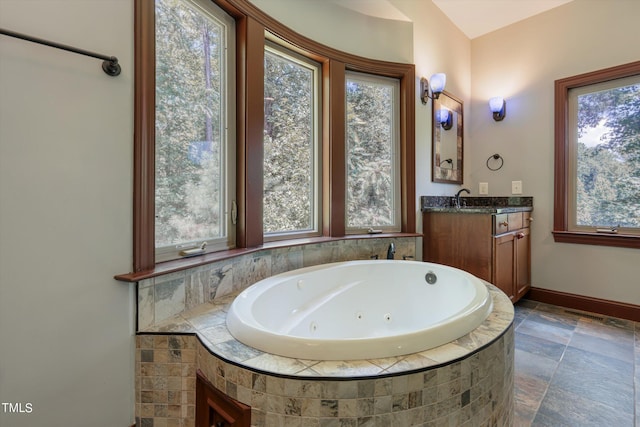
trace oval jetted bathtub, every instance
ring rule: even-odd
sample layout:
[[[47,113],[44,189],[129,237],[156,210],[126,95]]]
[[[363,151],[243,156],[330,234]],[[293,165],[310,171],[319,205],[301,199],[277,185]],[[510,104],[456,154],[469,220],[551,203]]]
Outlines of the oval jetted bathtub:
[[[227,326],[232,335],[240,342],[266,352],[293,358],[316,360],[345,360],[383,358],[419,352],[445,344],[474,330],[485,320],[492,310],[492,300],[484,283],[476,277],[459,269],[437,264],[411,261],[373,260],[342,262],[303,268],[276,275],[260,281],[241,292],[231,304],[227,317]]]

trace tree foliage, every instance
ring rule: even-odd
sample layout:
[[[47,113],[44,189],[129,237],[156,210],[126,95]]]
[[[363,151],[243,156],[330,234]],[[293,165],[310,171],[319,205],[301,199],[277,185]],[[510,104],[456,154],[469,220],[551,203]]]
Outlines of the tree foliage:
[[[394,226],[394,179],[393,174],[394,150],[394,91],[392,85],[350,78],[347,83],[347,112],[347,226],[351,227]]]
[[[218,237],[223,231],[221,224],[222,182],[222,116],[221,105],[224,87],[221,72],[224,35],[222,27],[179,0],[158,0],[156,4],[156,224],[156,246],[164,246],[172,244]]]
[[[225,172],[225,97],[224,26],[183,0],[156,0],[156,110],[155,183],[156,247],[206,240],[224,236]],[[265,233],[314,230],[316,216],[319,156],[317,128],[317,94],[320,69],[278,49],[268,48],[265,53],[264,72],[264,164],[263,211],[249,214],[262,215]],[[346,91],[347,129],[346,136],[347,226],[356,228],[363,227],[392,226],[395,222],[395,166],[397,159],[394,124],[397,93],[393,84],[359,77],[348,80]]]
[[[635,84],[578,96],[578,129],[577,200],[577,225],[604,226],[640,227],[640,85]],[[600,144],[594,146],[583,143],[587,130],[601,126],[607,130],[601,138]]]
[[[314,87],[314,70],[307,66],[268,50],[265,54],[265,69],[264,88],[265,92],[264,153],[264,211],[263,220],[265,233],[276,232],[305,231],[313,229],[314,187],[316,140],[314,121],[315,108]]]

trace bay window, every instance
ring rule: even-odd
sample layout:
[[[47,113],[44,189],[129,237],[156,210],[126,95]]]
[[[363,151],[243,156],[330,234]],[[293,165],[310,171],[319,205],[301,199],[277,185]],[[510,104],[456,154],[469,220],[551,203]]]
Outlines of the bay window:
[[[289,237],[318,234],[320,221],[320,116],[320,68],[318,64],[277,46],[268,45],[265,51],[264,88],[264,140],[263,203],[264,209],[263,218],[265,238]]]
[[[346,85],[347,190],[346,225],[350,232],[365,232],[369,229],[396,231],[400,231],[399,124],[399,80],[359,73],[348,73]]]
[[[274,240],[287,240],[270,245],[296,244],[299,238],[337,239],[372,228],[393,232],[415,233],[415,171],[414,148],[415,65],[380,61],[352,55],[307,39],[261,12],[249,0],[135,0],[134,235],[134,273],[117,277],[132,281],[211,262],[248,251]]]
[[[210,3],[181,0],[156,0],[155,5],[155,244],[156,262],[175,258],[188,253],[188,249],[197,248],[204,252],[231,248],[234,244],[233,229],[230,212],[234,190],[234,147],[233,128],[235,91],[232,77],[235,73],[233,65],[233,48],[234,22],[230,17]]]

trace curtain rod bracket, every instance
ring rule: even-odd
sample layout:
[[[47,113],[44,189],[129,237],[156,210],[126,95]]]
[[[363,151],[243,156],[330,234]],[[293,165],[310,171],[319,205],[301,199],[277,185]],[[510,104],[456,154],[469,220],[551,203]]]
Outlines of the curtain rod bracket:
[[[102,68],[104,72],[110,76],[118,76],[121,72],[121,68],[118,62],[117,58],[113,57],[112,56],[110,60],[104,60],[102,64]]]

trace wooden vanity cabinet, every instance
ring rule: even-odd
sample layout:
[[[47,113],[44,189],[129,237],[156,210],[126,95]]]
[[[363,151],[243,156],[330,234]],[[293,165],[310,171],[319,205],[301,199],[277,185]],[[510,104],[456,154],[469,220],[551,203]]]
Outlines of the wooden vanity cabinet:
[[[453,212],[427,212],[423,213],[423,260],[448,265],[465,270],[497,286],[515,302],[523,296],[530,288],[530,211],[504,214],[496,214]]]

